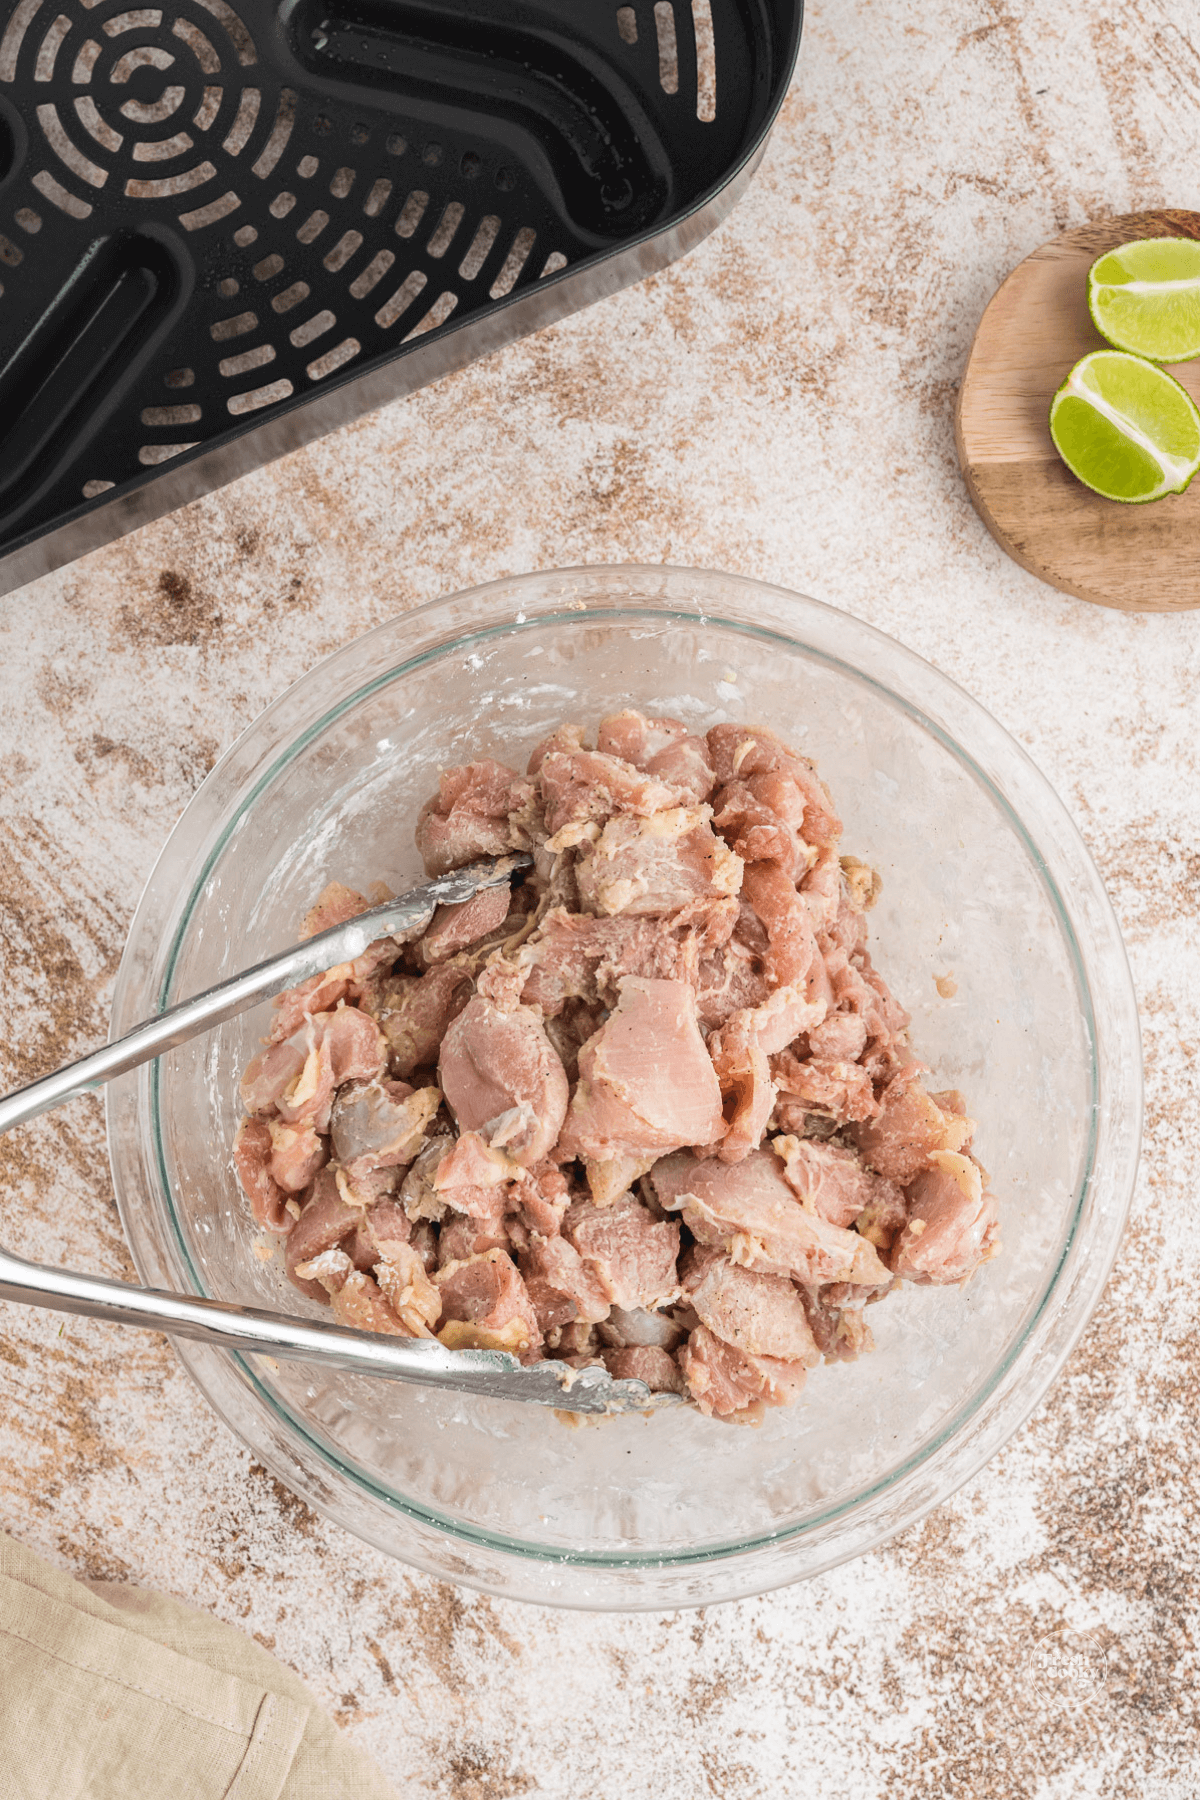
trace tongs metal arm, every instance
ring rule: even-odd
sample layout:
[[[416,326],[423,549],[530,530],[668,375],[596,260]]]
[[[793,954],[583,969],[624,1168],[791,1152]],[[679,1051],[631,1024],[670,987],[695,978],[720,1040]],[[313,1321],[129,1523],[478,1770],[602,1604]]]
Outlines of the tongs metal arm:
[[[480,861],[438,877],[405,895],[368,910],[156,1015],[122,1038],[0,1100],[0,1134],[83,1093],[96,1088],[301,982],[362,955],[371,944],[389,936],[404,941],[422,934],[439,904],[457,904],[504,882],[533,863],[527,854],[512,855]]]
[[[497,1398],[545,1404],[573,1412],[617,1412],[675,1403],[674,1395],[651,1395],[640,1381],[615,1382],[602,1367],[575,1370],[551,1359],[524,1367],[508,1354],[483,1350],[449,1350],[438,1341],[370,1334],[322,1320],[311,1321],[205,1298],[186,1296],[28,1262],[0,1249],[0,1299],[157,1330],[234,1351],[305,1360],[325,1367],[372,1373],[412,1383]],[[438,904],[457,904],[531,866],[532,857],[522,853],[469,864],[326,931],[156,1016],[119,1040],[0,1100],[0,1133],[131,1070],[274,995],[359,956],[381,938],[411,939],[426,929]]]
[[[0,1250],[0,1299],[161,1331],[231,1351],[303,1360],[329,1368],[386,1376],[403,1381],[500,1399],[530,1401],[576,1412],[621,1411],[631,1402],[640,1411],[649,1404],[642,1384],[614,1383],[602,1367],[575,1372],[560,1362],[546,1361],[523,1367],[508,1354],[472,1349],[449,1350],[435,1339],[420,1340],[364,1333],[321,1320],[309,1321],[210,1299],[194,1298],[25,1261]]]

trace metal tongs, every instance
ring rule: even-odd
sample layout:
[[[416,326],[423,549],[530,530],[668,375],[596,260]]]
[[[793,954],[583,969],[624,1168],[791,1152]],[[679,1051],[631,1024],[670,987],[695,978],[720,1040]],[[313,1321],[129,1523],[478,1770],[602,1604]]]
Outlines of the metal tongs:
[[[425,1386],[548,1406],[576,1413],[613,1414],[679,1404],[675,1395],[654,1394],[639,1380],[614,1381],[601,1366],[578,1370],[550,1359],[524,1367],[510,1354],[484,1350],[449,1350],[435,1339],[410,1339],[366,1333],[321,1320],[311,1321],[210,1299],[180,1295],[26,1261],[0,1250],[0,1299],[152,1329],[237,1351],[304,1360],[327,1367],[375,1374]],[[306,979],[359,956],[383,936],[409,941],[424,932],[439,904],[457,904],[531,866],[531,856],[518,854],[474,862],[369,910],[157,1015],[119,1040],[0,1100],[0,1133],[102,1085]]]

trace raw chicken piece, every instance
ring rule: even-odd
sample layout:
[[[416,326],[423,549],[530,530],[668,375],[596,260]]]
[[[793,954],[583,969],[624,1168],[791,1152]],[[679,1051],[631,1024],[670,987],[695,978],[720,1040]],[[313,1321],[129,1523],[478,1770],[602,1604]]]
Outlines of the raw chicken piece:
[[[334,1086],[338,1088],[351,1081],[370,1081],[382,1074],[387,1065],[387,1044],[375,1021],[357,1007],[342,1004],[331,1013],[313,1015],[308,1028],[315,1034],[320,1031],[322,1046],[328,1050]]]
[[[953,1115],[967,1121],[971,1129],[971,1134],[958,1149],[963,1155],[971,1154],[975,1122],[968,1117],[968,1107],[964,1095],[956,1088],[933,1093],[930,1097],[942,1113],[948,1116]],[[981,1164],[977,1163],[983,1175],[984,1186],[987,1187],[989,1179]]]
[[[299,1262],[295,1268],[294,1277],[297,1287],[318,1287],[327,1301],[339,1290],[354,1271],[353,1261],[345,1251],[337,1247],[332,1247],[305,1261]]]
[[[375,1334],[406,1336],[414,1335],[396,1315],[378,1284],[369,1274],[353,1270],[331,1295],[332,1312],[336,1323]]]
[[[623,961],[632,957],[640,963],[645,956],[661,956],[660,935],[654,923],[635,919],[595,919],[555,907],[545,913],[532,939],[521,946],[512,959],[515,991],[521,1003],[539,1008],[546,1019],[556,1017],[570,1000],[579,1000],[594,1006],[599,1002],[596,974],[599,963],[615,955]],[[484,992],[500,1004],[494,983],[499,962],[488,969]],[[674,943],[667,946],[674,962]]]
[[[775,989],[760,1006],[735,1012],[709,1039],[708,1048],[720,1086],[727,1125],[717,1153],[722,1161],[737,1162],[757,1146],[776,1106],[778,1083],[772,1051],[822,1016],[822,1003],[809,1003],[802,986]]]
[[[522,1004],[528,959],[533,944],[516,946],[511,956],[499,950],[489,955],[475,982],[475,994],[485,999],[504,1013],[512,1012]]]
[[[808,1046],[811,1055],[824,1063],[856,1063],[866,1046],[867,1030],[862,1017],[849,1013],[838,1012],[826,1016],[822,1023],[808,1032]]]
[[[411,1240],[412,1246],[419,1256],[427,1274],[431,1274],[438,1266],[438,1234],[433,1224],[428,1220],[418,1220],[413,1223]]]
[[[684,789],[698,801],[707,801],[715,784],[715,777],[704,738],[690,736],[683,722],[672,719],[649,718],[630,709],[600,721],[597,742],[599,752],[622,759],[670,785]]]
[[[382,1200],[398,1200],[400,1187],[404,1177],[404,1166],[398,1164],[369,1171],[352,1178],[346,1169],[336,1163],[332,1165],[338,1190],[345,1202],[365,1212]]]
[[[800,879],[799,888],[815,927],[827,931],[835,925],[842,900],[843,888],[840,864],[835,843],[829,843],[820,850],[814,863]]]
[[[300,940],[306,940],[356,917],[370,908],[371,903],[363,894],[335,881],[327,885],[314,905],[305,916],[300,929]]]
[[[368,1242],[373,1253],[372,1262],[393,1257],[404,1247],[411,1243],[413,1232],[412,1225],[402,1207],[390,1198],[378,1202],[368,1210],[359,1229]]]
[[[809,1001],[803,983],[792,986],[776,988],[761,1005],[735,1013],[722,1027],[717,1042],[710,1038],[710,1049],[715,1060],[724,1052],[731,1052],[750,1044],[771,1058],[800,1034],[820,1022],[824,1015],[824,1003]]]
[[[883,1019],[885,1031],[894,1041],[902,1038],[911,1022],[910,1014],[896,1001],[883,977],[873,967],[870,956],[865,950],[856,955],[855,964],[867,986],[873,990],[876,997],[876,1004]]]
[[[725,953],[727,959],[739,954],[745,959],[744,994],[749,1003],[725,1012],[725,1002],[741,996],[729,989],[722,994],[702,985],[700,999],[702,1021],[711,1028],[709,1049],[721,1087],[728,1127],[720,1153],[724,1160],[737,1160],[760,1142],[776,1098],[767,1056],[823,1017],[823,1002],[811,1002],[803,976],[803,956],[789,959],[799,970],[795,984],[777,988],[764,966],[773,956],[766,926],[744,892],[733,941]],[[746,870],[754,890],[765,874],[782,882],[784,912],[801,911],[795,889],[768,864]],[[727,979],[737,965],[728,959],[722,972]],[[812,936],[805,921],[800,936]],[[775,915],[777,932],[786,928]],[[758,885],[760,898],[767,892]]]
[[[763,959],[736,936],[704,959],[696,982],[698,1014],[701,1025],[707,1031],[722,1028],[736,1013],[756,1009],[771,996],[771,982],[765,971]]]
[[[682,1272],[683,1292],[704,1326],[717,1338],[744,1352],[813,1365],[820,1360],[801,1297],[789,1278],[757,1273],[736,1264],[718,1249],[696,1247],[685,1256]]]
[[[503,1217],[492,1214],[477,1216],[456,1214],[444,1222],[437,1240],[437,1266],[444,1267],[453,1262],[465,1261],[494,1249],[509,1250],[510,1241]]]
[[[256,1222],[276,1235],[287,1236],[295,1223],[294,1215],[287,1210],[288,1195],[272,1177],[268,1169],[272,1153],[271,1135],[267,1122],[254,1118],[244,1118],[235,1137],[233,1156],[235,1170]]]
[[[775,771],[753,775],[746,781],[735,779],[718,789],[714,802],[714,827],[721,832],[729,846],[747,863],[768,862],[778,864],[794,884],[807,870],[815,854],[803,838],[804,799],[791,776]]]
[[[881,1184],[875,1199],[868,1203],[855,1221],[855,1230],[882,1252],[890,1250],[907,1219],[907,1201],[904,1190],[894,1183],[879,1177]]]
[[[851,1361],[874,1348],[871,1330],[864,1320],[863,1305],[837,1306],[827,1298],[834,1289],[800,1286],[798,1290],[804,1305],[816,1347],[827,1362]]]
[[[666,1350],[652,1346],[638,1346],[628,1348],[606,1349],[601,1353],[604,1364],[615,1381],[631,1379],[643,1381],[651,1392],[666,1392],[683,1393],[684,1381],[675,1358]]]
[[[289,1244],[289,1255],[296,1260],[306,1260],[339,1242],[364,1216],[361,1210],[347,1206],[338,1193],[334,1170],[327,1168],[319,1173],[295,1223]]]
[[[656,1163],[649,1177],[659,1201],[666,1209],[678,1212],[699,1242],[719,1247],[741,1266],[767,1273],[785,1275],[813,1285],[839,1280],[869,1286],[887,1282],[888,1274],[873,1247],[854,1232],[833,1226],[800,1204],[784,1178],[780,1161],[771,1151],[759,1149],[734,1165],[712,1159],[700,1161],[683,1152]]]
[[[856,1062],[836,1062],[815,1056],[802,1061],[788,1050],[770,1058],[771,1073],[780,1097],[776,1118],[786,1130],[802,1130],[804,1119],[809,1112],[827,1115],[841,1124],[874,1119],[879,1110],[869,1072]]]
[[[547,1036],[563,1065],[569,1084],[574,1085],[578,1079],[578,1057],[580,1049],[599,1028],[605,1016],[603,1008],[599,1004],[589,1005],[579,998],[568,998],[551,1014],[545,1015],[545,1025]]]
[[[514,1180],[521,1174],[521,1166],[505,1151],[488,1142],[478,1131],[466,1130],[457,1137],[443,1140],[444,1153],[433,1176],[433,1184],[440,1192],[461,1186],[488,1187]]]
[[[859,951],[849,954],[825,936],[823,958],[833,1000],[832,1004],[840,1012],[853,1013],[861,1018],[869,1038],[890,1042],[904,1033],[910,1021],[907,1013],[895,1002],[885,984],[874,970],[866,951]]]
[[[240,1087],[241,1100],[248,1113],[258,1116],[273,1113],[280,1096],[296,1081],[304,1067],[308,1054],[307,1014],[296,1032],[286,1041],[271,1043],[251,1060],[242,1077]]]
[[[401,1325],[410,1336],[431,1337],[442,1311],[442,1296],[427,1275],[421,1257],[410,1244],[388,1241],[386,1253],[375,1266],[375,1279],[382,1294]]]
[[[718,779],[723,784],[738,779],[747,781],[755,775],[778,772],[787,776],[795,783],[804,803],[804,838],[807,844],[823,847],[836,844],[842,828],[828,791],[809,760],[797,754],[764,728],[722,723],[707,733],[708,750]]]
[[[844,909],[858,916],[855,937],[860,943],[865,942],[866,927],[862,915],[875,905],[882,891],[882,880],[877,871],[853,855],[843,855],[839,858],[844,884],[843,891]]]
[[[328,1145],[308,1121],[290,1125],[277,1118],[266,1121],[271,1143],[271,1151],[268,1168],[272,1180],[288,1194],[298,1194],[308,1187],[328,1159]]]
[[[437,796],[423,806],[416,829],[416,845],[431,878],[479,858],[530,847],[529,832],[513,818],[527,811],[535,794],[532,782],[493,760],[486,759],[443,772]]]
[[[471,996],[477,963],[469,953],[462,953],[432,968],[422,976],[385,976],[369,984],[363,994],[363,1010],[375,1019],[386,1037],[392,1074],[404,1077],[435,1062],[445,1033]]]
[[[870,1207],[875,1207],[877,1217],[905,1216],[905,1198],[896,1184],[865,1169],[853,1152],[838,1145],[798,1139],[794,1136],[776,1136],[770,1146],[781,1161],[786,1180],[798,1198],[820,1216],[838,1227],[849,1227]]]
[[[736,903],[724,898],[687,904],[664,919],[648,919],[631,915],[603,918],[574,914],[556,907],[545,914],[533,939],[517,952],[515,961],[526,973],[519,995],[524,1004],[539,1006],[547,1018],[555,1016],[569,999],[578,998],[590,1004],[614,1001],[621,976],[685,981],[697,986],[702,959],[728,939],[736,916]]]
[[[640,1308],[626,1309],[614,1305],[599,1326],[598,1336],[607,1347],[614,1349],[653,1347],[669,1351],[674,1350],[686,1335],[686,1331],[670,1313]]]
[[[611,1294],[592,1265],[586,1263],[572,1244],[562,1236],[546,1238],[534,1235],[520,1257],[520,1268],[543,1335],[575,1321],[591,1324],[606,1319],[610,1310]]]
[[[516,1230],[518,1225],[526,1231],[546,1237],[557,1235],[570,1201],[569,1183],[558,1168],[550,1163],[544,1163],[529,1171],[520,1170],[509,1189],[510,1232]]]
[[[678,1352],[678,1363],[688,1389],[705,1415],[721,1417],[741,1417],[748,1421],[760,1419],[764,1407],[790,1404],[800,1394],[808,1372],[805,1362],[786,1362],[737,1350],[712,1334],[702,1325],[693,1330],[686,1345]]]
[[[372,1081],[348,1083],[341,1088],[331,1110],[330,1127],[333,1154],[353,1182],[370,1171],[411,1163],[424,1143],[426,1131],[441,1105],[440,1089],[428,1087],[415,1091],[404,1082],[378,1077]]]
[[[537,1349],[542,1340],[536,1315],[518,1270],[504,1250],[495,1249],[465,1261],[447,1264],[432,1277],[441,1299],[443,1324],[437,1335],[448,1348],[477,1348],[503,1350],[522,1355]]]
[[[803,982],[819,953],[810,914],[792,880],[777,863],[760,862],[746,865],[742,886],[743,895],[765,928],[768,946],[764,961],[768,976],[776,987]]]
[[[881,1098],[881,1109],[877,1118],[851,1126],[849,1133],[866,1162],[879,1172],[905,1187],[930,1166],[935,1151],[959,1152],[974,1134],[973,1121],[942,1111],[923,1089],[918,1070],[911,1068],[898,1074],[888,1085]]]
[[[756,1044],[735,1032],[726,1037],[715,1033],[710,1047],[722,1094],[728,1127],[717,1151],[719,1159],[725,1162],[739,1161],[760,1144],[776,1103],[776,1088],[771,1078],[768,1058]]]
[[[599,1207],[607,1207],[623,1197],[654,1164],[655,1152],[634,1155],[622,1154],[613,1157],[584,1161],[588,1189],[593,1203]]]
[[[357,1007],[341,1005],[335,1012],[311,1015],[303,1030],[307,1053],[300,1073],[275,1101],[279,1116],[290,1124],[305,1120],[315,1123],[318,1129],[326,1129],[334,1090],[349,1080],[373,1080],[386,1065],[386,1044],[374,1021]]]
[[[297,1267],[336,1247],[358,1227],[364,1216],[360,1210],[347,1205],[339,1194],[333,1172],[328,1169],[318,1174],[309,1197],[289,1234],[286,1252],[286,1270],[289,1280],[311,1297],[323,1300],[328,1297],[325,1287],[297,1275]]]
[[[274,1011],[267,1044],[278,1044],[291,1037],[302,1028],[306,1020],[315,1013],[334,1010],[342,1000],[357,998],[357,986],[350,963],[344,963],[278,995],[273,1002]]]
[[[400,1201],[407,1215],[414,1223],[419,1220],[438,1222],[445,1216],[449,1203],[447,1197],[439,1193],[434,1184],[442,1163],[450,1152],[456,1140],[448,1136],[439,1136],[430,1140],[414,1160],[403,1180],[400,1190]]]
[[[507,885],[485,888],[463,903],[438,906],[431,923],[416,947],[420,960],[427,966],[442,962],[459,951],[499,931],[509,917],[511,895]]]
[[[454,1210],[473,1218],[481,1226],[486,1222],[499,1236],[501,1222],[509,1206],[510,1184],[520,1172],[520,1166],[505,1152],[490,1145],[475,1131],[464,1131],[458,1140],[448,1140],[448,1147],[428,1177],[432,1191]]]
[[[602,718],[597,733],[597,748],[601,753],[621,759],[644,771],[650,761],[688,736],[687,726],[680,721],[668,718],[651,718],[632,708]]]
[[[648,1308],[669,1303],[679,1295],[676,1266],[680,1245],[680,1225],[657,1220],[642,1203],[628,1193],[607,1207],[599,1207],[590,1200],[580,1200],[570,1207],[563,1222],[563,1234],[596,1277],[611,1303],[623,1309]]]
[[[536,1013],[524,1006],[504,1013],[480,995],[474,996],[445,1034],[439,1057],[439,1074],[443,1093],[462,1131],[489,1130],[490,1139],[526,1168],[544,1159],[554,1146],[566,1115],[569,1087],[563,1067]]]
[[[541,759],[537,777],[545,808],[545,828],[555,849],[578,841],[587,834],[578,829],[594,821],[602,822],[621,812],[645,818],[655,813],[688,804],[692,795],[642,772],[618,758],[582,749],[554,749],[548,750]]]
[[[579,1054],[580,1077],[556,1154],[561,1159],[579,1155],[590,1163],[620,1158],[638,1159],[690,1144],[708,1144],[724,1132],[719,1085],[697,1024],[693,989],[683,982],[621,978],[617,1008]]]
[[[716,784],[715,776],[704,739],[686,735],[652,757],[646,766],[647,772],[671,786],[687,793],[695,802],[708,802]]]
[[[358,1225],[348,1237],[343,1240],[341,1248],[349,1257],[355,1268],[363,1273],[370,1272],[374,1267],[378,1259],[378,1253],[364,1222]]]
[[[307,1122],[324,1132],[328,1130],[329,1114],[337,1084],[334,1076],[331,1045],[326,1041],[324,1031],[317,1028],[313,1019],[309,1019],[304,1029],[307,1053],[300,1072],[275,1101],[275,1111],[280,1118],[291,1124]],[[329,1015],[316,1015],[322,1020]]]
[[[817,937],[824,956],[830,960],[830,968],[839,968],[846,964],[855,969],[861,968],[868,958],[866,923],[864,915],[849,905],[847,898],[847,887],[843,871],[842,891],[837,912],[832,923],[822,928]]]
[[[576,873],[580,902],[585,910],[598,915],[652,916],[674,912],[691,901],[735,896],[742,884],[742,862],[711,829],[708,807],[670,807],[643,819],[622,814],[606,823],[595,840],[581,844]]]
[[[908,1187],[908,1220],[890,1259],[893,1274],[919,1284],[963,1283],[977,1267],[998,1252],[998,1226],[990,1194],[984,1193],[980,1169],[968,1158],[952,1152],[934,1151],[930,1159],[932,1165]]]
[[[552,752],[570,754],[582,748],[585,734],[581,726],[563,722],[536,745],[528,760],[526,773],[530,778],[538,775],[545,757]]]

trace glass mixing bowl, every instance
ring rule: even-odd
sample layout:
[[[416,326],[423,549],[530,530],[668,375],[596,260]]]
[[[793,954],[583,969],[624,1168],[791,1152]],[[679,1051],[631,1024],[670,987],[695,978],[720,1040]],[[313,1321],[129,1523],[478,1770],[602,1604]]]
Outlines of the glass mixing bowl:
[[[904,1289],[869,1313],[878,1348],[855,1364],[817,1368],[799,1402],[752,1430],[714,1422],[689,1409],[568,1428],[544,1408],[465,1398],[177,1342],[176,1350],[212,1406],[280,1480],[350,1531],[434,1575],[514,1598],[600,1608],[689,1606],[754,1593],[824,1569],[910,1524],[978,1469],[1018,1427],[1054,1379],[1097,1302],[1117,1248],[1134,1180],[1142,1118],[1138,1018],[1122,942],[1096,870],[1059,800],[1015,743],[979,705],[918,657],[846,614],[776,588],[714,572],[592,567],[507,580],[418,609],[365,635],[314,669],[263,713],[214,768],[172,832],[135,915],[116,988],[112,1034],[293,942],[297,922],[328,879],[404,886],[421,878],[412,824],[441,767],[485,754],[521,766],[534,742],[562,718],[591,724],[624,705],[680,716],[698,731],[727,718],[763,723],[816,758],[846,825],[843,846],[881,871],[884,895],[871,916],[872,951],[913,1018],[912,1037],[937,1087],[961,1086],[980,1125],[976,1142],[998,1198],[1005,1252],[963,1289]],[[247,1304],[318,1313],[252,1250],[256,1235],[230,1169],[240,1072],[267,1026],[264,1005],[108,1089],[108,1128],[118,1207],[145,1283]],[[933,976],[950,974],[958,991],[942,999]]]

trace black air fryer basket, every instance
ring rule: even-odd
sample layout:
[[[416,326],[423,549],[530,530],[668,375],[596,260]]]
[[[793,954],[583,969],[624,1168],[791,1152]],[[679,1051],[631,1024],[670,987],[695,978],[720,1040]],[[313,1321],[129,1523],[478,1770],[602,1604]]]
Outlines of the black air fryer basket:
[[[19,584],[513,338],[661,267],[700,240],[730,208],[756,163],[795,62],[803,0],[284,0],[171,0],[132,8],[122,0],[0,0],[0,110],[0,592]]]

